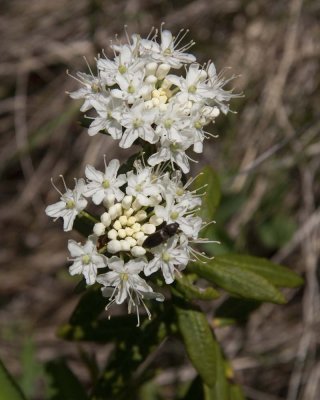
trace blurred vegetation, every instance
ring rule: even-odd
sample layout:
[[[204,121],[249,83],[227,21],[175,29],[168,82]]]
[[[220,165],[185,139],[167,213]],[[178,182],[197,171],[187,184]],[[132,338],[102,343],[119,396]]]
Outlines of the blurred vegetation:
[[[123,25],[127,23],[129,32],[147,33],[163,21],[175,33],[181,28],[190,28],[190,36],[196,41],[194,52],[201,62],[211,58],[219,70],[232,66],[230,72],[241,75],[234,83],[238,92],[244,91],[245,97],[232,103],[232,109],[237,113],[218,119],[214,132],[220,136],[206,143],[201,165],[194,165],[194,173],[208,163],[219,173],[222,196],[216,214],[216,224],[209,227],[209,234],[222,243],[206,249],[213,255],[221,255],[231,250],[266,257],[286,265],[305,277],[304,289],[286,291],[286,297],[292,300],[285,306],[264,305],[260,307],[253,301],[230,305],[230,319],[241,320],[237,328],[220,319],[222,303],[214,311],[209,303],[204,306],[217,329],[216,333],[227,357],[233,360],[235,381],[243,384],[246,397],[253,400],[316,400],[320,389],[319,328],[319,270],[320,200],[319,167],[320,41],[320,6],[317,0],[263,1],[238,0],[188,1],[134,0],[125,1],[79,0],[35,1],[12,0],[1,2],[0,29],[1,38],[0,134],[1,212],[2,233],[0,294],[0,357],[31,399],[42,399],[48,387],[45,371],[40,368],[41,362],[48,362],[52,372],[65,368],[84,382],[89,382],[86,366],[95,351],[98,364],[109,354],[110,346],[81,344],[81,358],[77,346],[55,337],[56,327],[67,321],[78,297],[74,290],[77,280],[61,273],[66,265],[66,237],[44,214],[44,207],[56,198],[49,179],[63,173],[68,181],[81,174],[86,163],[101,164],[104,152],[123,159],[116,144],[104,136],[89,137],[82,125],[78,105],[65,94],[77,85],[64,71],[75,72],[86,68],[82,55],[90,62],[101,49],[106,48],[116,32],[123,38]],[[163,397],[171,399],[177,390],[192,395],[197,379],[189,389],[186,383],[196,377],[182,347],[173,339],[165,342],[150,363],[160,367],[155,381]],[[155,386],[146,383],[140,399],[159,399]],[[50,365],[50,361],[58,355],[71,360],[69,367]]]

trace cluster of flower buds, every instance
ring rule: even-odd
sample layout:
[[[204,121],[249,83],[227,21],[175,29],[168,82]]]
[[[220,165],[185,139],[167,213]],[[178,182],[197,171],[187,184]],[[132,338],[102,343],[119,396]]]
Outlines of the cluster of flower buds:
[[[69,94],[73,99],[85,99],[80,111],[94,110],[94,115],[88,131],[89,135],[95,135],[100,131],[108,133],[114,139],[119,141],[119,147],[128,148],[138,139],[155,145],[156,150],[146,161],[151,166],[168,161],[175,164],[186,174],[190,169],[189,162],[190,158],[185,151],[191,147],[195,153],[203,152],[203,140],[213,135],[206,130],[206,126],[214,121],[221,111],[226,114],[229,110],[228,102],[231,98],[240,96],[222,88],[235,76],[226,79],[217,74],[214,64],[210,62],[204,66],[200,66],[193,55],[184,53],[195,43],[191,41],[182,47],[181,42],[187,31],[181,31],[177,37],[173,37],[171,32],[160,28],[160,43],[157,42],[158,32],[153,30],[147,39],[143,39],[138,35],[132,35],[125,44],[111,43],[111,48],[114,53],[114,60],[104,55],[96,60],[97,76],[93,74],[78,73],[76,79],[82,84],[81,88]],[[183,67],[185,71],[185,76],[171,73]]]
[[[93,222],[92,231],[84,245],[69,239],[68,247],[71,255],[70,275],[82,274],[89,286],[97,282],[102,285],[102,294],[110,299],[107,308],[114,303],[121,304],[127,299],[129,312],[134,309],[139,317],[138,307],[142,304],[150,318],[144,299],[164,300],[163,294],[154,292],[149,283],[156,282],[153,277],[161,277],[166,284],[171,284],[189,262],[200,255],[191,245],[207,240],[199,238],[199,232],[205,224],[197,214],[201,203],[201,194],[190,189],[193,179],[186,180],[184,174],[189,171],[189,157],[186,152],[192,145],[195,152],[202,153],[203,140],[210,135],[203,127],[214,121],[221,111],[227,113],[229,100],[237,95],[222,88],[228,81],[217,75],[213,62],[204,67],[196,63],[194,55],[184,53],[194,42],[181,46],[181,41],[185,35],[182,31],[177,38],[161,27],[159,44],[157,40],[157,32],[152,32],[147,40],[135,34],[124,44],[110,44],[115,55],[113,61],[106,57],[97,59],[98,76],[77,73],[82,87],[69,95],[77,99],[85,99],[80,111],[96,110],[88,131],[90,136],[103,131],[119,141],[120,147],[127,148],[136,142],[144,147],[144,141],[153,145],[145,163],[143,155],[136,159],[131,170],[119,174],[120,162],[115,158],[108,163],[104,160],[105,168],[103,172],[88,164],[85,170],[86,179],[76,180],[74,190],[68,189],[62,176],[65,192],[61,191],[53,184],[61,196],[60,201],[45,208],[48,216],[55,218],[63,218],[65,231],[71,231],[76,218],[87,218]],[[177,70],[185,66],[185,77],[172,74],[170,70]],[[91,212],[93,205],[98,210]],[[150,276],[149,282],[144,279]]]

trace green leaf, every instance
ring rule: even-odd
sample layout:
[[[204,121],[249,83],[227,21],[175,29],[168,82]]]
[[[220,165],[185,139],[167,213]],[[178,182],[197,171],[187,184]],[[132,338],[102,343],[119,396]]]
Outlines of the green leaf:
[[[26,399],[21,391],[19,387],[8,371],[5,367],[1,360],[0,361],[0,396],[1,400],[26,400]]]
[[[205,194],[202,198],[202,206],[200,211],[200,215],[204,221],[210,222],[213,218],[216,210],[220,202],[221,194],[220,184],[218,176],[214,170],[209,166],[203,168],[200,174],[194,182],[192,186],[193,190],[197,189],[204,188],[198,193],[205,192]],[[208,185],[205,187],[203,186]]]
[[[240,386],[233,383],[230,385],[229,392],[229,400],[245,400],[245,397],[243,393],[242,389]]]
[[[228,388],[229,384],[226,375],[226,366],[220,349],[218,349],[217,364],[217,376],[216,381],[213,387],[210,387],[204,384],[204,400],[217,400],[228,399],[228,393],[229,389]]]
[[[192,277],[187,275],[184,275],[176,279],[175,287],[186,299],[191,300],[210,300],[218,298],[220,295],[218,291],[211,287],[203,289],[199,288],[193,284]]]
[[[286,301],[281,292],[264,278],[250,271],[220,262],[219,263],[216,259],[206,263],[192,264],[187,268],[193,272],[209,281],[214,283],[221,287],[230,293],[241,297],[261,301],[284,304]]]
[[[179,299],[175,298],[176,305],[175,309],[177,317],[178,327],[183,339],[187,353],[194,367],[197,371],[206,385],[210,387],[214,385],[216,380],[217,365],[219,354],[219,348],[213,333],[210,328],[205,315],[199,308],[192,307]]]
[[[36,389],[37,389],[35,384],[38,380],[38,379],[43,377],[43,367],[37,359],[36,356],[36,349],[33,341],[30,336],[26,336],[23,345],[21,353],[21,367],[22,371],[21,376],[19,380],[20,385],[23,392],[29,399],[35,396]]]
[[[265,278],[271,283],[276,286],[285,287],[297,287],[303,284],[303,279],[299,275],[287,268],[283,266],[273,263],[266,259],[245,255],[230,254],[226,255],[218,256],[213,261],[220,264],[224,264],[228,266],[234,266],[241,269],[253,272]]]
[[[88,400],[88,397],[85,392],[84,389],[64,360],[61,359],[48,362],[45,367],[47,377],[49,381],[49,385],[48,392],[46,399],[49,400]]]
[[[217,309],[215,313],[214,326],[223,326],[223,322],[228,320],[240,323],[245,323],[248,319],[249,315],[259,307],[261,303],[256,301],[231,297],[225,300]]]

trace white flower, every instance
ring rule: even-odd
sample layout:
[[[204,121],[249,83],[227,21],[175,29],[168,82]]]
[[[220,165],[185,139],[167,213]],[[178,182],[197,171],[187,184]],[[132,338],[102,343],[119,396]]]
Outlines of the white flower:
[[[184,173],[188,173],[190,169],[189,161],[189,157],[186,155],[185,150],[189,148],[192,143],[191,141],[187,139],[183,141],[179,142],[172,142],[166,138],[162,138],[160,144],[161,142],[158,152],[149,157],[148,162],[149,165],[154,166],[158,164],[166,161],[170,161],[172,165],[175,163],[179,166]]]
[[[115,159],[111,160],[107,166],[105,158],[104,160],[105,164],[105,171],[104,173],[95,169],[92,165],[87,165],[85,172],[87,179],[88,177],[89,182],[83,194],[87,197],[92,197],[92,201],[96,204],[101,204],[104,199],[109,195],[114,195],[118,202],[123,199],[124,193],[118,188],[125,184],[126,178],[124,174],[117,176],[117,173],[120,166],[119,160]]]
[[[109,60],[107,57],[103,58],[99,58],[97,61],[97,66],[100,72],[101,80],[108,86],[112,86],[118,82],[119,77],[127,75],[134,75],[138,71],[142,69],[144,62],[136,57],[135,53],[130,46],[126,45],[121,46],[112,46],[114,50],[117,48],[119,54],[115,56],[114,60]]]
[[[91,106],[98,112],[98,116],[94,118],[88,129],[88,133],[91,137],[96,134],[100,131],[104,130],[111,135],[113,139],[120,139],[122,135],[122,127],[120,123],[115,119],[113,115],[115,111],[119,110],[123,103],[121,100],[110,97],[112,96],[104,97],[99,96],[99,99],[95,99],[91,101]]]
[[[161,188],[157,181],[157,177],[153,175],[153,171],[152,168],[146,167],[142,167],[141,163],[135,162],[135,166],[137,171],[136,175],[132,170],[127,173],[127,181],[126,194],[129,195],[135,196],[140,204],[143,206],[147,206],[157,204],[161,198],[161,196],[159,200],[158,198]]]
[[[182,113],[180,104],[174,102],[170,102],[168,106],[164,112],[160,113],[156,121],[157,126],[155,130],[158,135],[163,139],[167,138],[170,142],[183,141],[181,133],[188,125],[188,118]]]
[[[126,128],[120,141],[119,145],[123,148],[129,148],[138,137],[150,143],[154,143],[158,141],[158,138],[152,126],[156,115],[156,110],[145,110],[144,106],[144,102],[140,102],[135,104],[129,109],[126,112],[119,114],[117,118],[124,127]]]
[[[199,217],[195,217],[191,215],[194,212],[189,210],[189,203],[186,199],[175,205],[174,198],[172,195],[168,194],[166,197],[166,206],[160,205],[155,206],[155,215],[161,218],[169,224],[176,222],[179,224],[179,229],[188,237],[197,237],[203,220]]]
[[[194,42],[192,41],[183,46],[179,48],[178,47],[186,34],[189,32],[187,31],[181,30],[175,38],[169,30],[162,30],[162,25],[160,34],[161,40],[161,45],[152,40],[141,39],[141,44],[142,52],[145,52],[151,56],[154,60],[169,64],[173,68],[181,68],[184,63],[190,63],[195,61],[196,59],[193,55],[185,53],[184,52],[193,46]]]
[[[144,83],[144,71],[140,69],[135,74],[129,75],[117,75],[116,79],[116,83],[119,85],[119,89],[111,89],[111,95],[116,98],[126,100],[129,104],[133,104],[137,100],[141,98],[151,92],[152,88],[149,84]]]
[[[200,68],[199,64],[191,64],[187,71],[186,78],[180,77],[176,75],[169,75],[165,78],[180,89],[180,91],[177,95],[177,100],[183,103],[187,102],[189,100],[196,102],[202,101],[210,95],[209,89],[204,82],[207,77],[206,71]]]
[[[63,179],[66,192],[64,194],[59,191],[56,186],[52,183],[55,188],[61,196],[60,201],[54,204],[47,206],[45,211],[47,215],[56,219],[62,217],[64,221],[64,225],[63,227],[64,231],[68,231],[72,230],[73,224],[76,217],[87,205],[87,200],[83,196],[85,189],[85,183],[84,179],[75,180],[75,188],[72,190],[67,188]]]
[[[188,264],[189,258],[188,254],[184,248],[177,246],[178,238],[176,237],[171,237],[166,243],[151,249],[152,254],[153,252],[154,258],[144,267],[144,274],[148,276],[161,269],[166,283],[170,284],[174,281],[175,277],[175,272],[183,270],[186,266]]]
[[[74,263],[69,267],[69,271],[71,275],[79,274],[83,274],[88,285],[91,285],[95,283],[97,274],[97,269],[101,268],[105,268],[107,265],[107,258],[103,255],[97,252],[95,237],[89,237],[89,239],[83,246],[73,240],[68,240],[68,248],[72,258],[68,259]]]
[[[144,302],[144,299],[155,299],[159,301],[165,300],[162,294],[153,292],[153,289],[138,275],[143,269],[146,263],[145,258],[138,258],[131,260],[126,263],[120,258],[115,255],[108,260],[108,265],[111,271],[97,277],[97,281],[103,285],[102,291],[103,297],[109,297],[110,301],[106,309],[114,302],[121,304],[128,298],[128,312],[131,312],[132,308],[136,309],[139,327],[139,315],[138,306],[142,303],[148,314],[149,318],[151,317],[150,313]]]
[[[80,109],[83,113],[93,107],[91,101],[98,97],[103,90],[102,88],[100,79],[92,74],[91,75],[81,72],[77,72],[77,78],[70,75],[73,78],[82,84],[81,88],[75,91],[69,93],[70,97],[74,99],[86,99]]]
[[[201,197],[197,194],[197,190],[189,191],[188,188],[193,182],[197,178],[190,178],[184,185],[182,182],[182,174],[180,170],[173,171],[171,178],[169,174],[165,174],[162,180],[162,184],[163,190],[162,194],[164,198],[169,195],[173,196],[176,203],[181,203],[186,204],[188,210],[193,209],[201,205],[202,201],[201,202]]]
[[[224,103],[229,101],[232,98],[242,97],[242,94],[234,94],[232,90],[227,91],[223,89],[226,84],[235,78],[234,75],[227,79],[222,77],[221,74],[217,75],[215,67],[213,63],[210,63],[207,69],[207,73],[208,77],[207,82],[208,88],[210,89],[210,93],[207,97],[214,103],[218,104],[219,107],[224,114],[227,114],[229,110],[229,105]]]

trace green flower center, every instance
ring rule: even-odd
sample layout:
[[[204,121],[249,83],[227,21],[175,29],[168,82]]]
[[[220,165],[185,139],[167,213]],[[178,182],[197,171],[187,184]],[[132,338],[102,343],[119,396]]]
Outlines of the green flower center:
[[[104,189],[108,189],[110,187],[110,183],[109,180],[105,179],[102,183],[102,185]]]
[[[142,190],[142,185],[141,184],[137,184],[135,187],[135,189],[137,192],[141,192]]]
[[[132,94],[135,93],[135,87],[131,85],[129,85],[128,88],[128,93]]]
[[[168,129],[172,127],[173,121],[171,119],[167,119],[166,121],[165,119],[164,126],[167,130]]]
[[[170,214],[170,218],[173,220],[175,220],[179,217],[179,213],[176,211],[175,211]]]
[[[176,195],[178,196],[182,196],[184,193],[184,189],[182,188],[178,188],[176,191]]]
[[[195,85],[191,85],[190,87],[189,85],[188,92],[193,94],[194,93],[196,92],[197,88]]]
[[[167,262],[171,260],[171,255],[169,253],[165,252],[162,254],[162,257],[163,261]]]
[[[123,281],[127,281],[128,279],[128,274],[124,272],[122,273],[120,273],[120,279]]]
[[[133,127],[136,129],[140,127],[141,127],[142,123],[141,119],[135,119],[133,122]]]
[[[164,50],[163,53],[165,56],[170,56],[172,54],[172,50],[169,48],[168,48]]]
[[[66,202],[66,208],[69,209],[73,209],[75,206],[75,202],[72,200],[70,200]]]
[[[125,65],[121,65],[118,67],[118,71],[121,73],[119,74],[123,74],[127,72],[127,69]]]
[[[87,264],[86,265],[90,263],[91,259],[89,255],[85,254],[87,255],[82,256],[82,260],[83,264]]]
[[[100,92],[100,88],[98,84],[94,83],[91,85],[92,92],[93,91],[95,93],[96,93]]]
[[[197,129],[201,129],[202,127],[202,125],[200,121],[197,121],[194,123],[194,127]]]

